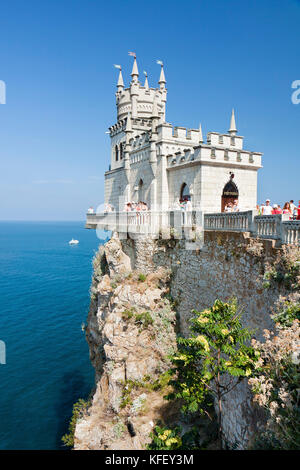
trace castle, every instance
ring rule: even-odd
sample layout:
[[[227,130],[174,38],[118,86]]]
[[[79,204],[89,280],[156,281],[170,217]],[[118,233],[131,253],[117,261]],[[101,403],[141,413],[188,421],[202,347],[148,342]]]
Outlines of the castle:
[[[109,130],[111,141],[111,161],[109,169],[105,174],[105,203],[111,205],[117,210],[123,210],[126,203],[130,201],[145,201],[151,210],[167,211],[175,208],[177,202],[182,198],[191,200],[193,208],[206,212],[219,212],[224,209],[225,204],[238,198],[240,210],[254,209],[257,202],[257,171],[261,166],[261,153],[243,150],[243,137],[237,134],[234,111],[232,111],[229,133],[209,132],[204,143],[201,125],[196,129],[187,129],[183,127],[174,127],[166,121],[166,109],[167,93],[164,69],[162,64],[157,88],[149,87],[147,75],[143,87],[139,81],[139,73],[136,57],[134,57],[130,86],[125,89],[121,66],[116,91],[117,121]]]

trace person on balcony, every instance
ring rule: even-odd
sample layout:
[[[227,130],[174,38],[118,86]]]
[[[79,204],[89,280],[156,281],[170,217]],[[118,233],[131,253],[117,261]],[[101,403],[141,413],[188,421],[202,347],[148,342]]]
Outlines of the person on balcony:
[[[87,212],[89,214],[94,214],[94,210],[92,206],[90,206]]]
[[[262,208],[262,215],[272,215],[273,208],[272,207],[270,204],[270,199],[266,199],[266,203],[265,204]]]
[[[282,211],[280,207],[276,204],[274,204],[273,207],[272,214],[274,215],[278,214],[282,214]]]
[[[291,220],[292,216],[292,212],[290,207],[290,203],[288,202],[287,201],[284,205],[282,213],[284,214],[288,214],[291,217],[289,217]]]
[[[234,203],[232,208],[232,212],[239,212],[238,200],[236,200],[238,199],[234,200]]]
[[[233,204],[230,202],[225,206],[224,211],[225,212],[232,212],[233,210]]]

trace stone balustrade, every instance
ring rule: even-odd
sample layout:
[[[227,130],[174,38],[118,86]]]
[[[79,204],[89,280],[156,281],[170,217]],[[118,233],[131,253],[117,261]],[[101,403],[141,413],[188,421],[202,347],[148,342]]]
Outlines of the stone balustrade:
[[[278,241],[278,243],[300,245],[300,221],[290,220],[288,214],[278,215],[256,215],[256,211],[247,211],[231,213],[208,213],[204,214],[199,211],[189,211],[176,210],[172,211],[144,211],[122,212],[110,212],[98,214],[87,214],[86,224],[86,228],[98,228],[113,231],[145,234],[156,233],[163,229],[176,229],[181,235],[186,227],[192,230],[196,229],[207,231],[250,232],[251,236],[264,239],[270,239]]]
[[[204,230],[236,231],[243,232],[251,230],[252,222],[252,211],[246,211],[242,212],[228,213],[224,213],[204,214]]]

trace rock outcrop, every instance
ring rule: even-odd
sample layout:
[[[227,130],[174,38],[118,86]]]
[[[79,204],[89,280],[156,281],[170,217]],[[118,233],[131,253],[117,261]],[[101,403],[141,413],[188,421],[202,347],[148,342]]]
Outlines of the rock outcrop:
[[[165,393],[164,373],[169,367],[167,356],[175,350],[176,346],[175,324],[176,316],[167,297],[170,272],[161,266],[147,276],[132,270],[129,257],[123,252],[120,240],[114,235],[111,240],[99,249],[94,261],[94,273],[91,291],[91,302],[86,333],[90,351],[90,358],[96,372],[96,389],[89,412],[77,422],[75,437],[75,449],[143,449],[149,440],[149,435],[156,420],[161,418],[165,421],[171,420],[177,412],[162,398]]]

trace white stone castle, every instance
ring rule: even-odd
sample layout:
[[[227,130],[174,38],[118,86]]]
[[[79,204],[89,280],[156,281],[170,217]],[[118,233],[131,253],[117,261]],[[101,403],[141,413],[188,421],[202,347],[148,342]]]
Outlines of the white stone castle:
[[[193,208],[208,212],[218,212],[223,211],[225,204],[238,198],[240,210],[253,210],[257,203],[257,171],[261,166],[261,153],[243,150],[243,137],[237,135],[234,111],[232,111],[229,133],[209,132],[204,143],[201,126],[197,129],[187,129],[183,127],[174,127],[166,121],[166,106],[167,96],[166,81],[162,62],[158,88],[150,88],[146,73],[144,86],[139,81],[139,75],[136,57],[134,57],[130,86],[125,88],[120,65],[116,96],[117,112],[117,122],[109,128],[111,140],[111,162],[109,170],[105,174],[105,203],[111,205],[117,210],[123,210],[126,203],[132,201],[137,202],[141,201],[146,202],[151,211],[175,209],[180,199],[191,199]]]

